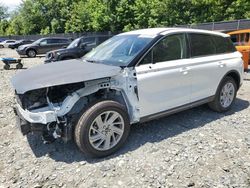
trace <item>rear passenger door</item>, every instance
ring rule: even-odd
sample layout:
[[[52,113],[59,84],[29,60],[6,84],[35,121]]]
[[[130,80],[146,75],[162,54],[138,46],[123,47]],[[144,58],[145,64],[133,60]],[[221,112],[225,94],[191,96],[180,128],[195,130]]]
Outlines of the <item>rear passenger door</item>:
[[[225,60],[225,56],[226,52],[225,47],[225,42],[223,37],[213,35],[194,33],[188,33],[191,50],[190,72],[192,75],[191,80],[192,84],[191,95],[191,102],[198,101],[214,95],[215,95],[217,87],[220,82],[222,78],[227,72],[227,60]],[[227,57],[230,59],[230,56]]]

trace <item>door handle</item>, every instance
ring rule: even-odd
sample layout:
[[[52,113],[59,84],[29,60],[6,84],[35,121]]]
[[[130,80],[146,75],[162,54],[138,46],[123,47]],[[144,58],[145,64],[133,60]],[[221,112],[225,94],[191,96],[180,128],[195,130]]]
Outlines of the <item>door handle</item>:
[[[184,67],[180,69],[180,72],[184,74],[185,75],[189,73],[187,72],[191,69],[188,67]]]
[[[221,62],[218,63],[219,67],[223,68],[224,66],[225,68],[225,63]]]

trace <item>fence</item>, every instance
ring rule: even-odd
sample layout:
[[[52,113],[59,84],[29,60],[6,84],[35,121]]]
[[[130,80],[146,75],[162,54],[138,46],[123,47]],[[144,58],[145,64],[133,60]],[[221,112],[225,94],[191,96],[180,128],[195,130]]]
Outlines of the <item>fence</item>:
[[[250,19],[243,19],[239,20],[231,21],[213,22],[209,23],[204,23],[188,25],[179,25],[175,27],[181,27],[199,29],[211,30],[225,32],[242,29],[250,29]],[[112,32],[108,31],[106,32],[93,32],[73,33],[67,33],[43,35],[38,35],[40,34],[34,35],[24,35],[4,36],[0,37],[0,38],[9,39],[13,39],[17,40],[24,39],[29,39],[36,40],[40,38],[47,37],[65,37],[74,39],[79,37],[82,36],[104,35],[112,35],[120,33],[118,32]]]
[[[74,39],[83,36],[89,36],[106,35],[114,35],[118,33],[119,32],[113,32],[108,31],[104,32],[90,32],[74,33],[64,33],[54,34],[42,35],[38,34],[32,35],[18,35],[4,36],[0,36],[0,38],[7,39],[15,39],[13,40],[27,39],[36,40],[45,37],[63,37],[70,38]]]
[[[250,29],[250,19],[244,19],[240,20],[230,21],[214,22],[208,23],[204,23],[189,25],[179,25],[176,27],[183,27],[188,28],[201,29],[217,31],[226,32],[243,29]]]

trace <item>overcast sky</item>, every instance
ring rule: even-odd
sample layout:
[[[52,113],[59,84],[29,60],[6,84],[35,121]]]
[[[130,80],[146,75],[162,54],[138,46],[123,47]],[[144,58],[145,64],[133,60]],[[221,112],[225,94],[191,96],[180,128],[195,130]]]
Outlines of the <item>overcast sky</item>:
[[[23,0],[0,0],[0,4],[2,4],[6,6],[11,10],[15,9],[22,1]]]

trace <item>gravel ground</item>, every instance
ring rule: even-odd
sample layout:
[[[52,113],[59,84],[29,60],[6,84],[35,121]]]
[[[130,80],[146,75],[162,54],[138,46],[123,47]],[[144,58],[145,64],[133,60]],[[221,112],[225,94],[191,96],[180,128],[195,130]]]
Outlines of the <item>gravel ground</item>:
[[[246,79],[238,94],[236,102],[231,111],[221,114],[210,111],[206,105],[182,112],[168,117],[143,124],[133,126],[127,143],[120,151],[109,157],[102,159],[92,159],[79,152],[74,143],[63,144],[61,140],[49,145],[44,145],[39,136],[32,135],[25,137],[15,128],[15,118],[11,107],[14,105],[13,94],[9,79],[18,71],[14,69],[7,71],[0,66],[0,143],[0,187],[70,187],[168,187],[250,187],[250,109],[249,105],[250,97],[250,74],[245,74]],[[24,69],[43,62],[43,57],[30,59],[24,58]],[[15,51],[7,49],[0,49],[0,57],[18,57]]]

